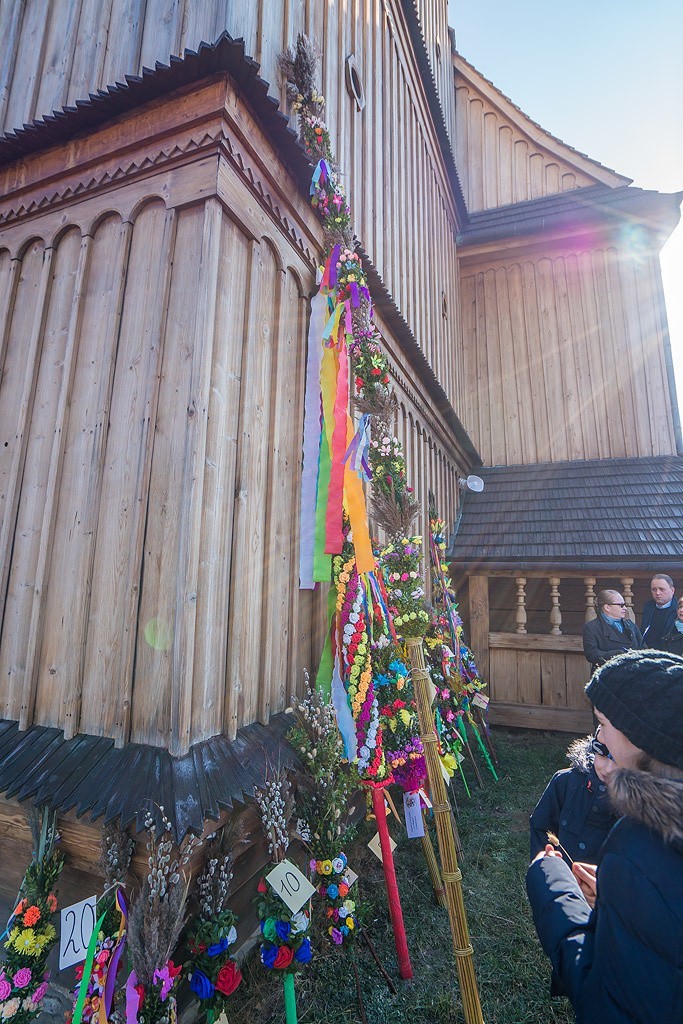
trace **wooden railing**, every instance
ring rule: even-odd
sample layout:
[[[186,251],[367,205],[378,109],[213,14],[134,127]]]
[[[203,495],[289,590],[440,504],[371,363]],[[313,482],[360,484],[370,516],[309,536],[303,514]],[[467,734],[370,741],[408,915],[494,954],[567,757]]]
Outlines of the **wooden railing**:
[[[582,622],[596,618],[596,595],[608,580],[576,573],[563,577],[566,584],[571,578],[573,599],[564,611],[572,623],[572,634],[563,633],[562,576],[556,575],[542,576],[543,582],[549,586],[549,601],[545,611],[527,604],[528,583],[539,581],[540,575],[528,576],[498,573],[492,577],[472,576],[469,580],[469,602],[471,643],[482,675],[489,683],[492,721],[507,725],[554,729],[581,733],[592,729],[592,714],[584,689],[590,677],[590,667],[583,653],[582,636],[578,634]],[[506,579],[506,616],[514,621],[514,633],[490,629],[490,590],[495,602],[497,580]],[[616,579],[627,607],[627,616],[634,622],[634,576],[613,575],[609,579],[609,585],[614,587]],[[538,631],[544,618],[548,633]],[[509,586],[511,578],[516,589],[511,596]],[[535,632],[527,632],[530,622],[535,624]],[[583,607],[579,601],[583,583]]]

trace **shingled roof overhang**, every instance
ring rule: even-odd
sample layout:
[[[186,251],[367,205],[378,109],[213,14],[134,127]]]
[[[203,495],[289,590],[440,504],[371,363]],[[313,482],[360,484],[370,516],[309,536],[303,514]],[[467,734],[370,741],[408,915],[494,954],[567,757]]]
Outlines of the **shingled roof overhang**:
[[[683,571],[683,456],[665,456],[540,464],[534,465],[482,468],[477,471],[486,484],[483,493],[465,492],[461,519],[448,548],[447,558],[470,572],[509,569],[520,571],[570,569],[580,571]]]
[[[472,247],[489,243],[540,235],[576,234],[609,226],[620,227],[626,224],[643,228],[654,234],[658,247],[662,246],[678,223],[683,192],[669,194],[627,186],[614,188],[599,184],[492,209],[470,213],[468,225],[458,236],[458,244],[463,252]]]
[[[290,767],[297,761],[285,735],[292,725],[291,715],[274,715],[267,727],[255,723],[239,730],[234,741],[220,735],[192,747],[186,755],[174,758],[165,749],[133,743],[117,749],[111,739],[81,734],[67,741],[60,729],[36,726],[20,732],[16,721],[0,720],[0,793],[20,801],[28,800],[63,813],[74,810],[78,818],[88,813],[92,820],[103,819],[104,824],[118,819],[123,828],[135,821],[136,832],[142,830],[148,810],[160,824],[159,807],[163,807],[178,842],[189,832],[201,835],[207,819],[217,821],[224,812],[229,812],[235,803],[244,804],[253,796],[255,787],[263,783],[268,765]]]

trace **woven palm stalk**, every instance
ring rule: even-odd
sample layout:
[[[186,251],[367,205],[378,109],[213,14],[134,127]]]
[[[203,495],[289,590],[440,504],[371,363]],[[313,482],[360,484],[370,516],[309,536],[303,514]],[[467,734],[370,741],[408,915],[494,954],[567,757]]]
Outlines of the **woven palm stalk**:
[[[458,865],[452,812],[447,796],[438,753],[430,697],[430,678],[425,664],[422,638],[416,637],[405,640],[411,665],[413,686],[416,700],[422,741],[425,753],[442,870],[442,874],[465,1020],[466,1024],[483,1024],[483,1020],[474,967],[473,950],[470,941],[461,883],[462,875]]]
[[[421,839],[423,851],[435,897],[439,906],[446,908],[446,900],[445,891],[438,863],[426,821],[424,824],[425,831]]]

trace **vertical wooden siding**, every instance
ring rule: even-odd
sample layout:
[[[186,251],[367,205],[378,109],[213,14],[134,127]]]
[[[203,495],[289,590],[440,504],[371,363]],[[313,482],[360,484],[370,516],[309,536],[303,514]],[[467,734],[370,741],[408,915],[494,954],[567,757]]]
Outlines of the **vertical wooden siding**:
[[[2,373],[0,388],[0,495],[4,561],[2,632],[0,636],[0,716],[64,728],[67,737],[83,732],[164,746],[179,754],[192,743],[282,710],[302,684],[304,667],[315,670],[322,646],[325,594],[298,591],[298,499],[310,269],[297,258],[290,261],[274,234],[256,237],[238,224],[215,199],[172,208],[152,197],[129,214],[107,211],[86,227],[69,226],[48,244],[30,235],[13,256],[0,250]],[[446,519],[454,520],[458,466],[437,417],[399,390],[409,471],[424,508],[420,528],[425,532],[427,489],[433,489]]]
[[[468,208],[471,212],[521,202],[594,184],[599,181],[614,185],[625,184],[628,180],[577,153],[541,129],[458,56],[456,60],[455,149],[460,178]]]
[[[663,327],[657,289],[657,257],[636,258],[613,247],[501,262],[482,269],[461,268],[462,317],[465,396],[463,419],[485,463],[490,465],[673,454],[675,449],[663,346]]]
[[[245,41],[245,51],[261,64],[261,75],[270,83],[271,93],[286,106],[285,90],[276,63],[279,50],[295,41],[298,32],[306,31],[322,54],[321,81],[335,151],[344,170],[354,213],[355,229],[456,409],[462,397],[456,357],[457,306],[454,208],[400,3],[395,0],[262,0],[247,3],[234,0],[53,0],[47,7],[42,0],[7,0],[0,9],[0,34],[6,48],[0,84],[0,126],[8,131],[79,99],[169,57],[217,38],[223,30]],[[445,0],[420,0],[418,10],[446,121],[453,128],[452,70]],[[354,52],[367,97],[364,111],[358,112],[345,84],[345,58]],[[451,312],[449,321],[440,316],[443,292]],[[437,38],[442,56],[437,60]]]

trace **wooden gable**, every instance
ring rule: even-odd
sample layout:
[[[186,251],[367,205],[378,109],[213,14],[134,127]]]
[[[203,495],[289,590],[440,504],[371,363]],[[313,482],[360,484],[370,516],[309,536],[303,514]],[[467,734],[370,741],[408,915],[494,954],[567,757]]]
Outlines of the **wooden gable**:
[[[470,212],[529,200],[599,183],[614,187],[627,184],[631,181],[572,148],[537,125],[458,53],[453,57],[456,85],[456,160],[467,205]]]

